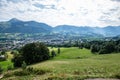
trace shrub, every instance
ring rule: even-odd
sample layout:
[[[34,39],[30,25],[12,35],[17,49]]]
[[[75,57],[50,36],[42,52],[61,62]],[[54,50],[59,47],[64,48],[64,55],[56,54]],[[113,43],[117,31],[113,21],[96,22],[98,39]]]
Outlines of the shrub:
[[[60,54],[61,50],[60,52],[60,48],[58,48],[58,54]]]
[[[19,54],[17,54],[17,56],[16,54],[12,60],[13,63],[14,61],[14,67],[21,67],[22,62],[23,64],[24,58]]]
[[[52,50],[51,53],[52,58],[56,56],[56,54],[54,50]]]
[[[7,66],[7,70],[12,70],[13,69],[13,65],[10,64]]]
[[[34,71],[33,68],[34,67],[28,67],[26,70],[32,73]]]
[[[22,68],[24,71],[27,67],[27,65],[24,60],[22,64]]]
[[[2,74],[3,70],[3,69],[0,64],[0,74]]]

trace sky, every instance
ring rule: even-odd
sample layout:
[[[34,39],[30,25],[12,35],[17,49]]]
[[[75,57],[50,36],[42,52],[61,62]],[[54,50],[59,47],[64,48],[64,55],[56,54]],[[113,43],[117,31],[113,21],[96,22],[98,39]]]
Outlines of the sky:
[[[97,27],[114,26],[120,26],[120,0],[0,0],[0,21],[7,21],[11,19],[12,18],[16,18],[24,21],[28,21],[33,20],[38,22],[42,22],[52,26],[54,27],[58,25],[66,25],[83,26]]]

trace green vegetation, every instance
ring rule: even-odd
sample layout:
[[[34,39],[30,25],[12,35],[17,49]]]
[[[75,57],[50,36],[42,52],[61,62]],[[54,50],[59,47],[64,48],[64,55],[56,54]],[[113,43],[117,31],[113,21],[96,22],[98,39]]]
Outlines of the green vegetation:
[[[14,66],[17,67],[21,67],[21,66],[24,60],[26,63],[26,64],[30,64],[29,65],[34,63],[42,61],[47,60],[50,58],[49,51],[49,49],[42,43],[28,43],[30,44],[26,44],[23,48],[22,46],[22,49],[21,49],[19,54],[15,55],[12,61],[14,62]]]
[[[0,67],[0,74],[2,74],[3,70],[1,66]]]
[[[7,56],[7,57],[5,61],[0,61],[0,65],[1,67],[4,71],[9,70],[15,68],[13,66],[13,62],[12,64],[11,60],[13,57],[13,56],[9,50],[8,53],[7,51],[5,55]]]
[[[0,65],[4,70],[5,72],[8,68],[8,66],[11,66],[13,69],[13,63],[10,61],[2,61],[1,63],[0,61]]]
[[[89,57],[93,55],[90,51],[91,50],[85,49],[80,49],[76,47],[73,47],[69,48],[61,48],[61,54],[60,55],[55,57],[54,60],[59,59],[74,59],[85,58]],[[53,49],[57,52],[57,48]]]
[[[60,48],[58,48],[58,52],[56,53],[60,54]]]
[[[51,56],[52,58],[56,56],[56,54],[54,50],[51,51]]]
[[[24,71],[27,67],[27,65],[24,60],[22,64],[22,68]]]
[[[91,49],[91,52],[94,53],[105,54],[109,54],[115,52],[115,53],[119,53],[120,51],[120,40],[112,40],[106,41],[102,41],[98,40],[100,41],[94,41],[86,42],[79,44],[79,47],[83,47],[89,49]]]
[[[26,69],[27,70],[31,73],[29,75],[25,75],[28,74],[21,71],[21,69],[18,69],[13,71],[9,73],[6,73],[3,79],[4,80],[13,79],[11,80],[16,80],[16,79],[20,80],[24,80],[28,79],[31,80],[35,79],[44,80],[44,79],[49,80],[78,80],[88,78],[116,78],[120,79],[120,65],[119,61],[120,57],[120,53],[105,54],[101,55],[96,54],[92,54],[91,51],[83,48],[84,49],[80,49],[76,47],[72,47],[70,48],[60,48],[61,52],[60,54],[57,54],[56,53],[56,57],[55,57],[50,60],[35,64],[29,66],[27,67],[31,67]],[[51,51],[53,50],[57,53],[58,49],[59,48],[53,48],[49,50]],[[36,74],[38,70],[41,74]],[[19,71],[21,73],[20,77],[19,75]],[[13,75],[8,75],[11,73]],[[18,74],[14,74],[17,73],[18,73]],[[16,72],[17,70],[18,72]],[[22,72],[23,74],[22,76]]]

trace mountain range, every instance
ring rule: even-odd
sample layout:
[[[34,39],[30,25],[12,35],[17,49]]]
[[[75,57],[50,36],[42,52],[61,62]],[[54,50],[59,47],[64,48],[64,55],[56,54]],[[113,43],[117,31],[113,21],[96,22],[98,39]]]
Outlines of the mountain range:
[[[42,23],[34,21],[22,21],[15,18],[12,19],[8,21],[0,22],[0,33],[48,33],[46,34],[53,33],[58,33],[62,34],[66,33],[70,34],[85,35],[97,35],[106,36],[108,37],[120,35],[120,26],[108,26],[103,28],[97,27],[81,26],[64,25],[59,25],[55,27],[50,26],[45,23]]]
[[[33,21],[22,21],[15,18],[14,18],[10,20],[5,22],[0,22],[0,33],[37,33],[41,32],[42,33],[46,33],[51,32],[52,28],[52,27],[44,23],[40,23]]]

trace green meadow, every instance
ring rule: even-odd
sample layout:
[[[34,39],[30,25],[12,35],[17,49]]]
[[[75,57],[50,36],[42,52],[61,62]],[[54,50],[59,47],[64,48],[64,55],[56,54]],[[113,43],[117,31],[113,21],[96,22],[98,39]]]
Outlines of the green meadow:
[[[2,70],[3,68],[5,72],[6,71],[8,67],[9,66],[13,67],[13,62],[12,64],[11,60],[13,57],[13,55],[9,53],[11,52],[9,51],[8,50],[7,55],[8,57],[6,61],[1,61],[0,64],[1,68],[2,66]]]
[[[50,71],[45,73],[46,74],[38,75],[34,75],[34,74],[23,76],[18,76],[12,75],[8,77],[4,77],[3,80],[36,80],[82,80],[92,78],[103,78],[108,79],[108,78],[112,79],[112,78],[116,79],[120,79],[120,53],[104,54],[105,55],[93,54],[89,51],[91,50],[84,49],[80,49],[76,47],[73,47],[69,48],[60,48],[61,52],[60,54],[57,54],[57,48],[49,48],[50,50],[54,49],[57,55],[57,56],[52,59],[42,62],[31,65],[28,67],[31,67],[47,71],[48,70]],[[4,73],[6,74],[11,72],[11,75],[14,71],[18,70],[19,71],[20,69],[21,68],[10,71]],[[3,64],[3,66],[7,64],[7,62],[0,62],[0,64]],[[9,61],[8,62],[9,64]]]

